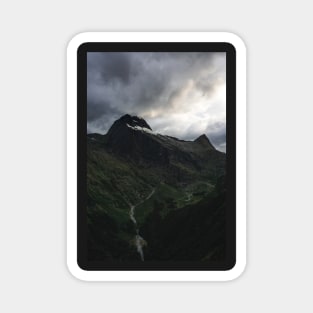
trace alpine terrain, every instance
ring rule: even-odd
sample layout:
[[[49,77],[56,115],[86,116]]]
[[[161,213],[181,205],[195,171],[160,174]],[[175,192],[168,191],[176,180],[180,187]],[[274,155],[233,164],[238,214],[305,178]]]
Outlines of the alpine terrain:
[[[88,227],[88,260],[93,261],[137,261],[141,262],[156,261],[219,261],[225,258],[225,206],[226,200],[225,179],[225,167],[226,155],[215,149],[205,134],[193,141],[186,141],[154,132],[144,119],[126,114],[114,122],[106,135],[94,134],[87,134],[87,205]]]

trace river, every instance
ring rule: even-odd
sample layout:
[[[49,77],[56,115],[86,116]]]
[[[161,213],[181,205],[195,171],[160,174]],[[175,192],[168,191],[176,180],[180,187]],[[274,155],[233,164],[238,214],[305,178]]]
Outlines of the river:
[[[155,187],[150,194],[144,199],[142,201],[135,205],[130,205],[130,209],[129,214],[131,220],[134,224],[136,228],[136,232],[135,239],[134,239],[137,250],[137,251],[140,256],[141,261],[144,261],[144,255],[143,248],[146,243],[146,241],[140,236],[139,231],[139,230],[136,219],[135,218],[135,208],[140,205],[142,204],[149,199],[150,199],[155,192]]]

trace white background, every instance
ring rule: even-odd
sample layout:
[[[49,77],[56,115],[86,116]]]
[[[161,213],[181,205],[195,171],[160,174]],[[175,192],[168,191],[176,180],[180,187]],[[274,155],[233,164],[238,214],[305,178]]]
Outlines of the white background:
[[[313,308],[311,297],[313,256],[312,247],[312,139],[312,87],[313,55],[311,10],[309,1],[288,2],[284,1],[192,1],[185,4],[180,1],[83,1],[50,2],[30,1],[2,1],[0,7],[1,38],[0,77],[0,210],[0,264],[1,312],[231,312],[310,312]],[[248,253],[246,272],[238,279],[227,283],[89,283],[78,281],[67,272],[65,243],[66,191],[65,187],[66,157],[65,129],[66,125],[66,45],[72,36],[80,32],[93,31],[230,31],[239,35],[245,40],[248,50]]]

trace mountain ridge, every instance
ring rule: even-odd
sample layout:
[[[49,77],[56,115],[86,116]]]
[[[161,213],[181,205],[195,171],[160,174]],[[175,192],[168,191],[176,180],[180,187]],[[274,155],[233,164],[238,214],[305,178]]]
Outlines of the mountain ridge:
[[[142,117],[135,115],[126,114],[122,116],[119,119],[115,120],[109,129],[106,134],[94,133],[89,133],[86,135],[90,137],[97,136],[109,136],[114,134],[117,128],[121,126],[121,125],[126,126],[135,130],[141,130],[146,128],[147,129],[151,131],[151,133],[158,135],[164,136],[172,139],[184,142],[208,142],[210,146],[216,150],[217,150],[213,145],[206,134],[202,134],[195,139],[193,140],[188,140],[180,139],[176,137],[159,133],[154,133],[151,127]]]

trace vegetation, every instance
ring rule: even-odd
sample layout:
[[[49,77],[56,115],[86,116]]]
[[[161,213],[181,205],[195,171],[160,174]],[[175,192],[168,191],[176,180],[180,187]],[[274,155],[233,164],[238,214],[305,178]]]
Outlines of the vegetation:
[[[172,137],[153,134],[149,126],[149,131],[144,131],[147,123],[135,117],[126,116],[115,122],[107,135],[92,134],[87,137],[87,187],[88,245],[88,259],[93,260],[112,260],[121,262],[141,259],[136,250],[136,242],[135,238],[137,230],[145,240],[144,252],[146,261],[153,260],[214,260],[224,258],[225,240],[225,193],[224,182],[225,154],[215,150],[205,135],[192,142],[182,141]],[[130,217],[130,210],[133,205],[136,225]],[[137,126],[144,122],[142,127]]]

